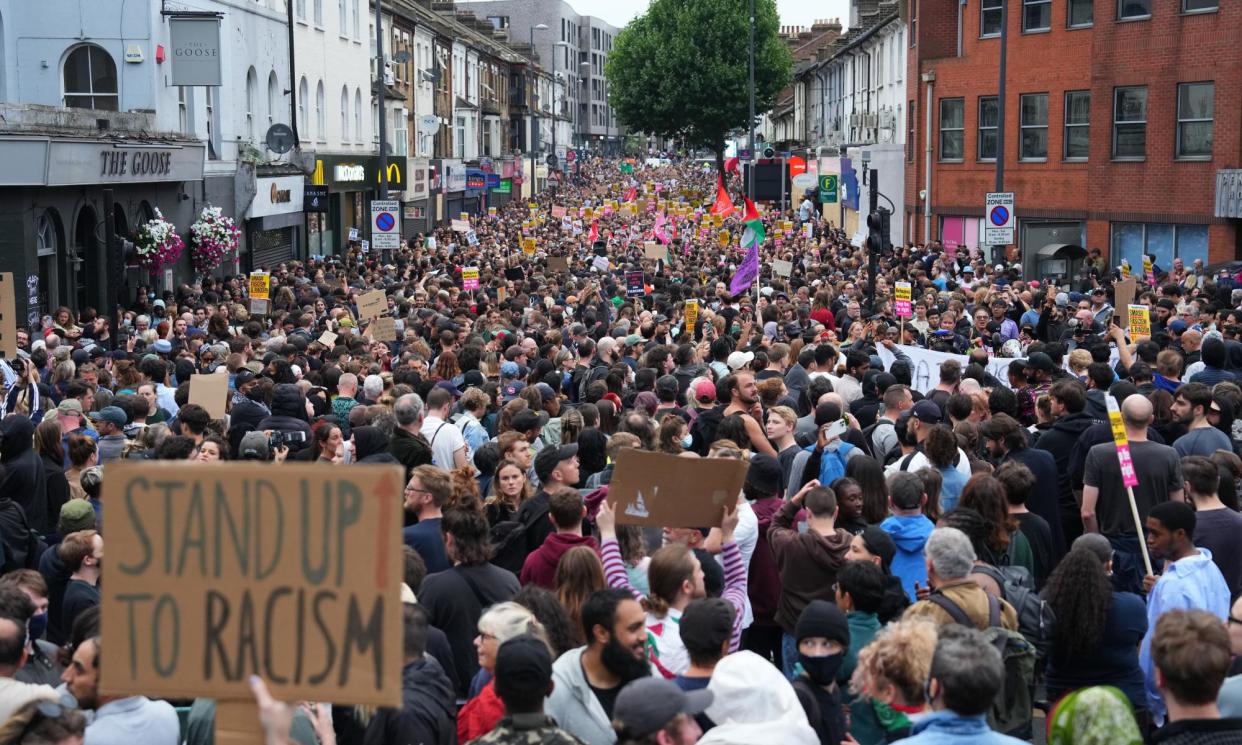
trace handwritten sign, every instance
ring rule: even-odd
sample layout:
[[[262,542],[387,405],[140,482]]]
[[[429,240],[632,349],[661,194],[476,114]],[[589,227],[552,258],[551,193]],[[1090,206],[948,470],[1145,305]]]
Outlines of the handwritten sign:
[[[463,290],[476,290],[479,286],[479,267],[466,267],[462,269]]]
[[[645,241],[643,245],[645,259],[656,260],[667,258],[667,249],[662,245],[654,241]]]
[[[389,316],[382,316],[375,319],[372,323],[369,328],[373,340],[377,341],[386,342],[396,341],[396,334],[395,319]]]
[[[553,256],[547,258],[547,265],[549,272],[558,273],[567,271],[569,267],[569,258],[564,256]]]
[[[362,294],[358,296],[357,300],[359,319],[369,319],[380,315],[386,312],[388,307],[386,295],[383,290],[376,289]]]
[[[902,318],[907,318],[912,317],[912,287],[910,282],[899,281],[895,283],[895,295],[894,310],[897,317]]]
[[[402,612],[400,604],[402,471],[396,466],[356,465],[344,470],[308,464],[252,465],[238,462],[222,465],[119,461],[111,465],[103,496],[117,508],[109,523],[108,552],[101,585],[103,647],[110,650],[110,663],[101,669],[101,693],[117,696],[136,694],[175,698],[249,699],[248,677],[261,675],[279,699],[328,701],[381,706],[399,706],[401,689]]]
[[[793,265],[791,261],[778,259],[771,262],[773,273],[777,276],[789,277],[792,272]]]
[[[226,415],[227,402],[229,397],[229,378],[228,374],[210,373],[208,374],[195,374],[191,376],[188,402],[202,406],[208,413],[211,419],[224,419]]]
[[[1132,304],[1127,306],[1129,331],[1131,338],[1151,335],[1150,316],[1150,309],[1145,305],[1138,305]]]
[[[455,232],[464,233],[470,230],[470,225],[468,220],[456,219],[451,220],[451,229]]]
[[[324,331],[318,339],[317,342],[330,350],[334,346],[338,337],[336,333],[329,331]]]

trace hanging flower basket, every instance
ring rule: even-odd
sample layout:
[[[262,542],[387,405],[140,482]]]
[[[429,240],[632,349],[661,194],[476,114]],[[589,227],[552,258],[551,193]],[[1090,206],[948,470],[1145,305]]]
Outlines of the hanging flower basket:
[[[152,274],[156,274],[165,266],[176,262],[184,251],[185,243],[172,223],[165,220],[159,208],[154,210],[155,217],[139,227],[134,245],[138,264]]]
[[[192,258],[195,271],[201,274],[207,274],[219,266],[230,256],[236,254],[240,230],[231,218],[223,215],[219,207],[208,206],[203,208],[198,220],[189,227],[193,242]]]

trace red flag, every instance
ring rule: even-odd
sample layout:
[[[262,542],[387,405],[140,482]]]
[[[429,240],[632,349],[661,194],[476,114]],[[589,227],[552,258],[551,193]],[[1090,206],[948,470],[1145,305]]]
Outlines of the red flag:
[[[740,175],[739,159],[736,157],[732,157],[725,160],[724,165],[725,173]]]
[[[726,217],[734,212],[735,208],[724,186],[722,178],[718,174],[718,182],[717,193],[715,203],[712,209],[712,214]]]
[[[637,190],[636,186],[633,186],[626,190],[623,199],[624,202],[632,202],[636,200],[637,196]]]
[[[593,220],[591,226],[589,236],[589,240],[593,243],[598,240],[598,220]]]

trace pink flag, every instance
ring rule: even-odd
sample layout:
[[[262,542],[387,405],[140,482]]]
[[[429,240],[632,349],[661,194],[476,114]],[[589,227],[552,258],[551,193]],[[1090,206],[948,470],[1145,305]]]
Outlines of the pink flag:
[[[657,212],[655,220],[654,231],[654,238],[662,244],[666,244],[670,241],[665,229],[666,218],[663,213]]]

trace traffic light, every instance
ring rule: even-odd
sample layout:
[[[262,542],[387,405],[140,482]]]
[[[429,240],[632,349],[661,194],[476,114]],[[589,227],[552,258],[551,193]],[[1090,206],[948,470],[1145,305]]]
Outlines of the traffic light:
[[[887,251],[892,249],[891,234],[891,221],[892,211],[884,207],[878,207],[879,227],[879,232],[881,236],[883,248]]]

